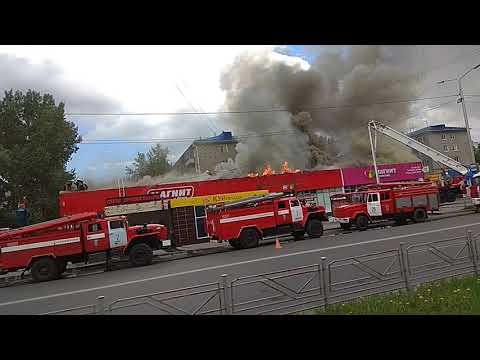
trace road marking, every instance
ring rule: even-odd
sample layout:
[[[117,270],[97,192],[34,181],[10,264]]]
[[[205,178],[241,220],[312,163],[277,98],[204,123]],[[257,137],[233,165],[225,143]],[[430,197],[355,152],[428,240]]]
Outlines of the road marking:
[[[195,269],[176,273],[161,275],[153,277],[117,283],[84,289],[54,294],[7,302],[0,303],[0,307],[5,306],[29,302],[83,293],[106,289],[123,286],[156,280],[200,272],[213,270],[241,265],[258,262],[271,260],[300,255],[313,253],[330,250],[379,242],[404,238],[440,232],[456,229],[480,225],[480,222],[433,230],[389,237],[350,244],[339,245],[321,248],[302,251],[292,253],[273,256],[219,265]]]

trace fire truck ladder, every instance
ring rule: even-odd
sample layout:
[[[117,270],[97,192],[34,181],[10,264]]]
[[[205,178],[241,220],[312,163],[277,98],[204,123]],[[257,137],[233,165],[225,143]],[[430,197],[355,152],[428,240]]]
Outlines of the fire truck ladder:
[[[225,205],[218,207],[214,207],[214,210],[220,210],[233,208],[245,206],[245,205],[250,204],[266,201],[273,200],[277,198],[283,197],[287,197],[288,195],[284,193],[270,193],[263,196],[253,197],[225,204]]]
[[[433,160],[446,166],[458,172],[464,176],[471,176],[471,172],[469,168],[447,156],[436,150],[388,126],[377,121],[372,120],[368,124],[369,135],[371,144],[373,161],[374,161],[375,173],[378,174],[377,169],[375,152],[376,154],[376,133],[379,132],[402,144],[423,154],[429,157]],[[372,141],[372,129],[374,133],[374,141]],[[480,176],[480,174],[476,174],[474,177]],[[377,182],[379,182],[378,175],[377,178]]]

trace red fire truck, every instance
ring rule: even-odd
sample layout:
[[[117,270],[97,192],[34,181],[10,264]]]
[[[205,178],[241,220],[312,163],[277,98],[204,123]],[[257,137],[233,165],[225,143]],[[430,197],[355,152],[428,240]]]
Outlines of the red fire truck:
[[[297,241],[304,237],[305,232],[312,238],[320,237],[323,233],[323,226],[322,221],[326,221],[324,207],[303,206],[297,198],[283,193],[274,193],[231,203],[221,206],[207,208],[207,232],[213,241],[229,241],[230,245],[236,249],[257,247],[261,239],[270,236],[285,234],[292,234]]]
[[[121,216],[106,218],[100,218],[94,211],[65,217],[37,224],[0,233],[0,272],[5,273],[18,270],[30,270],[34,281],[45,281],[59,278],[66,268],[68,262],[74,263],[87,262],[90,254],[106,252],[108,260],[112,252],[128,256],[131,264],[135,266],[143,266],[148,265],[152,262],[153,250],[170,246],[166,226],[156,224],[129,226],[125,217]]]
[[[352,225],[362,231],[367,229],[370,223],[380,220],[394,220],[399,224],[404,224],[409,218],[416,222],[422,222],[426,220],[427,216],[427,211],[439,210],[439,198],[438,187],[432,183],[420,182],[399,183],[381,184],[366,186],[366,190],[344,194],[338,194],[331,196],[332,207],[333,211],[333,217],[329,218],[329,222],[338,222],[343,229],[349,229]]]

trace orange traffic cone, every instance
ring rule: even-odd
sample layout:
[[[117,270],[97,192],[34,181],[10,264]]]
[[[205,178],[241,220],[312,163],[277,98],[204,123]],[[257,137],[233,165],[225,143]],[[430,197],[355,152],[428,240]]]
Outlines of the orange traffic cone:
[[[275,249],[282,249],[282,247],[278,238],[278,237],[276,238]]]

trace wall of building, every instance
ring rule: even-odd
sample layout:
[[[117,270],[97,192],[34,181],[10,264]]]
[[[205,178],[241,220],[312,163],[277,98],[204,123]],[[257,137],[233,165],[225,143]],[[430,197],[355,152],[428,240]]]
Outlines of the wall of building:
[[[234,160],[237,153],[234,142],[230,142],[226,143],[204,143],[194,144],[194,148],[196,146],[199,159],[200,168],[200,172],[204,172],[208,170],[213,171],[217,165],[230,159]]]
[[[475,162],[472,158],[470,148],[469,150],[468,137],[466,131],[445,131],[443,132],[427,132],[414,136],[416,140],[421,142],[428,146],[437,150],[457,161],[467,166]],[[434,162],[428,157],[422,154],[417,154],[418,157],[424,165],[429,166],[430,170],[433,171],[438,170],[442,168],[439,164]]]
[[[194,147],[192,143],[177,161],[174,165],[174,169],[181,173],[192,173],[196,172],[196,165],[195,163],[197,160]]]

